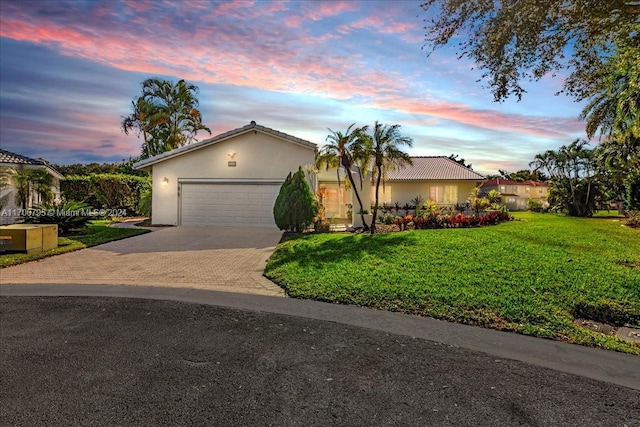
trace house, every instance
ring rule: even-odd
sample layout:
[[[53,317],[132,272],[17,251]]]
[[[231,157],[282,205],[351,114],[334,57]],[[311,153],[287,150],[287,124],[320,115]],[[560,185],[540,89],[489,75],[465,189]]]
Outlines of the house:
[[[281,186],[289,172],[314,163],[317,148],[316,144],[258,124],[254,120],[250,124],[193,144],[187,145],[136,163],[134,168],[149,171],[152,175],[152,223],[174,225],[218,225],[275,226],[273,207]]]
[[[402,206],[406,204],[411,204],[411,200],[419,196],[426,201],[431,200],[442,206],[450,206],[466,203],[468,197],[473,188],[481,185],[485,177],[445,156],[417,156],[411,157],[413,164],[388,172],[384,185],[381,184],[379,196],[379,207],[384,203],[393,205],[397,203]],[[323,189],[323,198],[327,218],[341,220],[346,219],[349,214],[349,204],[354,208],[358,206],[357,201],[353,195],[351,189],[345,188],[343,178],[339,183],[336,171],[320,170],[318,177],[318,186]],[[371,181],[369,175],[360,183],[358,174],[358,191],[362,199],[364,208],[368,210],[375,200],[375,186]],[[344,177],[343,171],[340,177]]]
[[[317,145],[309,141],[252,122],[247,125],[201,141],[135,163],[134,168],[149,171],[152,175],[152,223],[174,225],[220,225],[275,226],[273,207],[281,186],[289,172],[315,164]],[[465,203],[471,190],[482,183],[484,177],[446,157],[413,157],[413,165],[389,173],[379,202],[407,204],[419,194],[425,201],[431,199],[442,205]],[[322,170],[308,175],[312,190],[322,189],[326,217],[346,224],[358,202],[353,198],[352,190],[344,187],[344,170],[339,181],[335,171]],[[376,189],[367,175],[360,184],[364,190],[360,191],[365,209],[369,209]]]
[[[497,178],[486,181],[482,185],[482,190],[485,195],[492,190],[498,190],[501,194],[502,204],[506,205],[510,210],[527,210],[527,201],[530,199],[538,199],[544,205],[548,205],[547,199],[548,185],[542,181],[529,180],[521,182]]]
[[[30,186],[31,188],[25,200],[21,204],[16,200],[17,192],[16,181],[22,172],[33,170],[42,169],[47,172],[50,178],[50,187],[54,202],[60,202],[60,179],[64,178],[60,173],[53,168],[43,159],[35,159],[20,155],[6,150],[0,149],[0,224],[7,224],[14,223],[20,217],[25,215],[22,211],[23,205],[28,209],[43,202],[41,193],[34,189],[35,183]]]

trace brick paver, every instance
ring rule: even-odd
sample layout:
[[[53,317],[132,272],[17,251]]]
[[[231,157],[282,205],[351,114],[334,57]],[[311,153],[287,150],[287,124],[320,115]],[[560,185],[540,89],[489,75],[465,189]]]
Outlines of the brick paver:
[[[90,248],[0,270],[0,284],[94,284],[181,287],[278,296],[284,296],[282,289],[262,276],[266,262],[283,234],[276,229],[253,227],[210,227],[185,226],[166,228],[142,235]]]

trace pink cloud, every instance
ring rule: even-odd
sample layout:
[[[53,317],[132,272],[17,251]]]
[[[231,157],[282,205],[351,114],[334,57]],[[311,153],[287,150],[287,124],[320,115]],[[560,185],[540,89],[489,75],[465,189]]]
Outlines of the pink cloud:
[[[359,8],[355,2],[351,1],[322,1],[324,2],[314,1],[305,4],[305,16],[314,21],[318,21],[325,18],[340,15],[346,12],[353,12],[359,10]]]
[[[537,137],[563,137],[582,126],[578,121],[530,117],[487,110],[478,110],[459,102],[435,101],[419,97],[403,76],[383,69],[372,68],[363,57],[337,49],[326,42],[340,37],[329,32],[313,37],[303,24],[357,10],[358,5],[351,2],[304,3],[305,19],[293,12],[284,16],[285,26],[279,25],[268,20],[255,25],[248,17],[265,16],[287,11],[286,5],[276,2],[263,10],[250,2],[236,1],[220,4],[209,14],[203,13],[197,26],[172,24],[173,18],[181,22],[192,20],[189,16],[166,14],[162,22],[151,25],[147,16],[136,15],[135,33],[122,26],[110,25],[109,15],[117,12],[101,6],[99,26],[89,25],[81,21],[59,23],[42,16],[26,17],[18,13],[5,13],[0,18],[0,36],[50,46],[66,55],[84,58],[124,70],[156,75],[178,75],[191,81],[228,84],[272,91],[309,94],[341,99],[359,99],[372,108],[385,109],[431,119],[435,117],[485,129],[520,133]],[[346,32],[366,27],[379,32],[403,34],[417,28],[413,23],[386,22],[382,15],[372,14],[337,30]],[[222,15],[234,17],[242,22],[219,19]],[[180,1],[174,8],[179,11],[184,4]],[[298,3],[291,3],[291,9],[298,7]]]

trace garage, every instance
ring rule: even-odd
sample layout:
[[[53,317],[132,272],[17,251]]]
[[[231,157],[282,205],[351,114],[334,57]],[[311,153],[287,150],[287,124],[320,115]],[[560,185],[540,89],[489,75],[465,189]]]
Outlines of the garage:
[[[152,225],[193,225],[275,227],[273,207],[281,186],[289,174],[314,163],[317,146],[312,142],[257,124],[252,120],[248,125],[225,132],[212,138],[183,146],[140,161],[133,166],[137,169],[147,171],[152,175]]]
[[[273,207],[282,183],[267,182],[227,183],[217,183],[209,182],[205,183],[185,182],[181,184],[180,197],[180,225],[219,225],[230,226],[234,225],[251,226],[276,226],[273,217]]]

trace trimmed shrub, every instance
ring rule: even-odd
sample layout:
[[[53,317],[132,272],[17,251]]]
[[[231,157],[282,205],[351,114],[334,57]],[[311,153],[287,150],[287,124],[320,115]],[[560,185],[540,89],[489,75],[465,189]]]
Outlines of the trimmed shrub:
[[[273,209],[274,217],[276,224],[280,230],[302,232],[312,224],[315,216],[318,212],[318,207],[301,166],[298,171],[293,175],[289,174],[286,179],[281,188]]]

